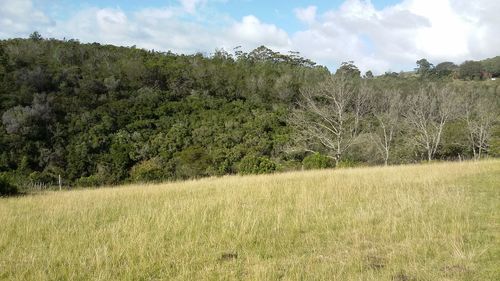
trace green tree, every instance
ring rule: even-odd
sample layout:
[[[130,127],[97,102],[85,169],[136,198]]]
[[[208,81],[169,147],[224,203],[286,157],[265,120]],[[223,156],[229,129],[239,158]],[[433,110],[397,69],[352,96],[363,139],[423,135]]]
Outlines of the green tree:
[[[444,62],[437,64],[435,68],[436,74],[440,77],[447,77],[451,76],[454,72],[458,71],[459,68],[455,63],[451,62]]]
[[[239,164],[239,170],[238,168],[239,173],[244,174],[259,174],[272,173],[277,169],[277,165],[272,160],[264,156],[248,155],[243,158]]]
[[[29,35],[29,38],[34,41],[39,41],[43,40],[43,38],[39,32],[37,31],[35,31]]]
[[[340,67],[337,70],[335,74],[336,75],[342,75],[346,76],[350,78],[359,78],[361,73],[357,66],[355,64],[354,66],[354,61],[349,61],[347,62],[342,62]]]
[[[459,74],[461,79],[470,80],[479,80],[482,78],[482,74],[483,68],[480,62],[476,61],[466,61],[460,65]]]
[[[427,59],[423,58],[417,61],[416,62],[417,66],[416,70],[417,74],[420,74],[422,78],[423,77],[427,77],[434,73],[434,67]]]

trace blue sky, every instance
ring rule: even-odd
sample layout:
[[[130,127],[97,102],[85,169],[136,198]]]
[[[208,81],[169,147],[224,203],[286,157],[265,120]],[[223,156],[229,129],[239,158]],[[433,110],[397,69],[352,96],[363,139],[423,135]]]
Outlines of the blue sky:
[[[378,74],[388,71],[412,70],[417,59],[426,58],[435,63],[450,61],[460,63],[467,59],[479,59],[499,55],[500,45],[500,17],[496,14],[500,9],[500,0],[333,0],[329,1],[197,0],[149,0],[139,1],[93,0],[81,1],[59,0],[16,0],[2,2],[0,9],[0,38],[26,37],[35,29],[45,37],[78,39],[82,42],[96,42],[127,46],[135,45],[140,48],[170,51],[187,54],[197,52],[210,53],[219,48],[230,50],[236,46],[242,46],[246,51],[264,45],[281,52],[296,51],[311,59],[334,70],[341,62],[353,60],[362,71],[371,70]]]
[[[254,15],[266,22],[279,22],[281,27],[288,32],[294,32],[301,29],[304,25],[294,16],[294,10],[298,7],[307,7],[312,5],[316,6],[319,10],[325,11],[337,8],[345,1],[339,0],[308,1],[302,0],[297,0],[287,1],[279,0],[275,1],[265,0],[221,0],[219,1],[214,1],[204,6],[204,9],[214,10],[231,16],[234,18],[241,18],[247,15]],[[168,6],[172,7],[178,5],[179,1],[175,0],[154,0],[138,1],[128,0],[124,1],[110,0],[70,1],[66,0],[52,1],[43,0],[34,3],[47,13],[52,13],[60,19],[66,19],[79,10],[91,7],[108,8],[117,8],[130,13],[145,8],[160,8]],[[393,0],[374,0],[370,2],[376,7],[380,9],[396,4],[401,1]],[[64,11],[54,13],[54,6],[65,7]]]

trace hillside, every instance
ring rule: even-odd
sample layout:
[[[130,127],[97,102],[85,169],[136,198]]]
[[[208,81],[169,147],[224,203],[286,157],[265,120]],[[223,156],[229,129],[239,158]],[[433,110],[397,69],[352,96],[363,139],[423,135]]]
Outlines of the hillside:
[[[97,44],[82,44],[75,40],[64,41],[33,36],[29,39],[0,40],[0,176],[8,177],[14,184],[25,190],[55,185],[60,175],[65,186],[95,186],[135,182],[157,182],[233,174],[264,173],[339,166],[416,163],[426,160],[458,160],[500,155],[500,123],[498,119],[500,107],[500,81],[456,81],[448,77],[419,74],[409,76],[387,75],[376,77],[361,74],[353,62],[346,62],[334,73],[295,53],[281,54],[262,46],[248,53],[219,50],[210,55],[185,55]],[[335,111],[334,97],[323,96],[325,88],[330,96],[338,87],[344,87],[341,112]]]
[[[0,280],[278,280],[500,280],[500,232],[498,228],[500,200],[500,160],[487,161],[312,171],[256,176],[233,176],[155,185],[131,185],[121,187],[45,193],[14,198],[0,198]]]

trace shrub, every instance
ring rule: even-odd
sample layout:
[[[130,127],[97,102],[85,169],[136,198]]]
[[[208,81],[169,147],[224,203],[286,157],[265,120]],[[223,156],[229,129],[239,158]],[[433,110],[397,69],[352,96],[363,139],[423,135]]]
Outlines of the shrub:
[[[106,183],[106,181],[102,179],[103,178],[99,175],[95,174],[87,177],[82,177],[76,180],[76,184],[77,186],[88,187],[95,187],[100,186]]]
[[[35,171],[31,173],[30,173],[28,177],[31,182],[34,183],[53,184],[57,182],[57,178],[45,172],[41,172]]]
[[[497,125],[493,127],[491,140],[490,141],[489,155],[493,156],[494,157],[500,157],[500,124],[497,124]]]
[[[360,165],[355,161],[350,159],[349,159],[344,159],[339,162],[337,168],[350,168],[355,167]]]
[[[302,162],[304,169],[321,169],[328,168],[333,166],[332,163],[331,159],[324,155],[322,155],[318,153],[314,153],[304,158]]]
[[[5,196],[14,195],[18,193],[18,189],[11,181],[6,175],[0,175],[0,196]]]
[[[130,172],[131,179],[134,181],[143,182],[158,181],[163,179],[164,175],[162,168],[161,161],[157,158],[147,160],[143,161],[133,166]]]
[[[260,174],[271,173],[277,170],[277,164],[267,157],[262,156],[260,157],[253,155],[246,155],[241,161],[239,165],[239,173],[244,174]]]
[[[294,171],[300,170],[302,166],[303,166],[301,161],[295,160],[286,160],[288,161],[283,161],[279,162],[279,163],[276,170],[281,172]]]
[[[175,154],[174,158],[176,163],[175,174],[176,174],[176,178],[180,179],[197,178],[201,177],[208,176],[208,171],[212,164],[211,159],[207,152],[205,148],[196,146],[190,146],[180,152]]]

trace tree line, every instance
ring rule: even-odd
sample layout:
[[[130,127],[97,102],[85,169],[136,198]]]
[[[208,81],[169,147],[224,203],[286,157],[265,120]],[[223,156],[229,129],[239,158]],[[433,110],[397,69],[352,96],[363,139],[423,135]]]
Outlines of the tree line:
[[[359,162],[369,162],[373,159],[383,159],[384,164],[393,163],[400,163],[406,159],[425,159],[429,161],[436,159],[470,158],[479,159],[487,153],[494,155],[498,149],[495,145],[491,146],[491,141],[498,141],[498,127],[500,103],[498,91],[493,92],[488,86],[475,83],[421,82],[407,90],[394,85],[380,84],[375,80],[364,80],[340,71],[313,86],[301,89],[302,96],[296,108],[291,111],[289,122],[297,136],[293,148],[297,151],[308,151],[312,153],[321,154],[333,160],[336,167],[345,159],[350,157],[350,150],[362,151],[367,158]]]
[[[410,163],[434,159],[467,159],[498,155],[500,131],[498,117],[500,87],[498,81],[465,81],[421,73],[413,76],[395,75],[362,75],[352,62],[345,63],[334,73],[295,52],[281,54],[262,46],[248,53],[236,48],[231,52],[219,49],[212,54],[177,55],[173,53],[96,44],[82,44],[76,40],[43,39],[38,33],[27,39],[0,40],[0,173],[19,186],[30,187],[54,184],[60,174],[66,185],[93,186],[134,181],[162,181],[240,173],[262,173],[309,168],[336,167],[358,165]]]

